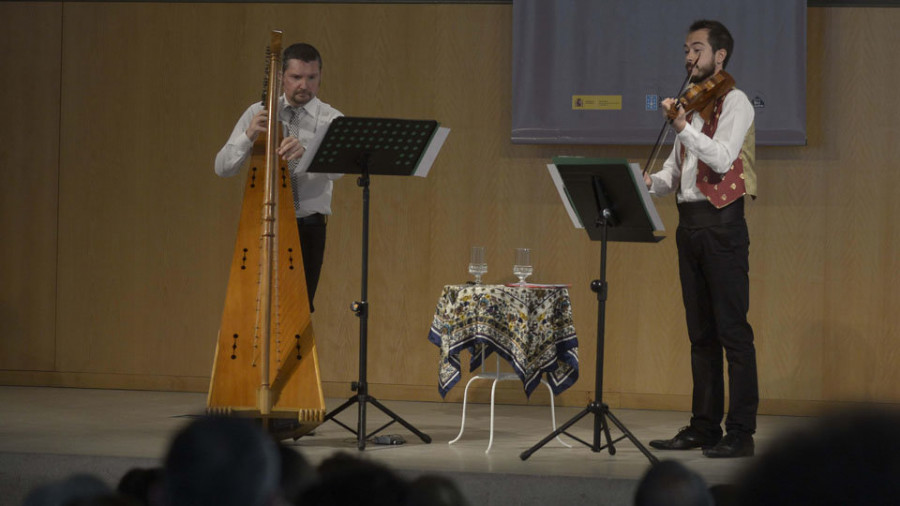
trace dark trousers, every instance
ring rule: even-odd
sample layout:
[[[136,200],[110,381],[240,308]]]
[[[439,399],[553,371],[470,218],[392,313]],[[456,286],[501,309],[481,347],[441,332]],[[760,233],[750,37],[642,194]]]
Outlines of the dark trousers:
[[[723,350],[728,363],[729,395],[730,402],[725,427],[728,432],[755,433],[758,402],[757,368],[752,329],[746,318],[749,307],[749,236],[743,213],[742,199],[720,210],[706,202],[679,204],[679,225],[676,234],[682,292],[691,347],[691,361],[693,380],[692,415],[691,426],[707,435],[721,435],[721,424],[724,414]]]
[[[323,261],[326,238],[327,218],[319,213],[311,216],[297,219],[301,247],[309,301],[311,311],[314,311],[314,298],[319,280]]]

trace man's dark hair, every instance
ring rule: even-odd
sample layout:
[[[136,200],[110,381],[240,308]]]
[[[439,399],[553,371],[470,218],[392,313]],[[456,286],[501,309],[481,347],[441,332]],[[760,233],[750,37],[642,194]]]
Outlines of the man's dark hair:
[[[637,487],[633,504],[637,506],[713,506],[712,497],[703,478],[698,474],[676,460],[664,460],[649,468],[641,479]]]
[[[164,461],[164,488],[168,506],[263,506],[278,494],[280,458],[274,441],[258,427],[245,419],[221,417],[207,417],[192,421],[174,437]]]
[[[300,452],[283,444],[278,444],[278,448],[281,459],[280,487],[283,498],[290,504],[299,504],[303,493],[317,481],[317,471]]]
[[[753,462],[739,482],[739,504],[743,506],[781,506],[806,505],[830,506],[853,504],[867,505],[896,504],[900,495],[900,482],[896,479],[900,472],[900,413],[893,407],[871,406],[856,406],[852,410],[827,414],[783,434],[767,446],[768,451]]]
[[[162,467],[144,468],[135,467],[126,472],[120,479],[116,488],[117,493],[133,499],[139,504],[145,506],[152,504],[152,496],[161,492],[161,488],[164,478],[164,471]]]
[[[337,453],[321,462],[318,468],[319,481],[306,490],[298,504],[309,506],[403,506],[409,488],[407,482],[391,469],[383,464],[344,453]]]
[[[708,30],[708,41],[715,53],[721,49],[726,49],[726,55],[722,65],[723,69],[726,67],[732,54],[734,42],[732,37],[729,31],[721,22],[713,20],[697,20],[690,26],[689,33],[704,29]]]
[[[90,474],[78,473],[62,479],[43,484],[31,490],[21,504],[25,506],[33,506],[73,504],[79,501],[109,495],[111,491],[105,482],[98,477]]]
[[[288,65],[288,61],[294,59],[300,60],[309,63],[315,61],[319,63],[319,69],[322,70],[322,61],[321,56],[317,49],[311,45],[306,43],[297,43],[288,47],[283,51],[282,64],[282,71],[286,70]]]
[[[405,506],[469,506],[469,503],[456,483],[448,477],[435,474],[425,474],[416,478],[409,483]]]

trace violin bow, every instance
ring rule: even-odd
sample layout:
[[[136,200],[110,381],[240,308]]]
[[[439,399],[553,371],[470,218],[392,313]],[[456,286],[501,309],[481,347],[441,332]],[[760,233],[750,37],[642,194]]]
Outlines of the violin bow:
[[[659,152],[664,135],[671,124],[671,120],[665,119],[654,146],[642,172],[642,175],[646,175]],[[699,63],[700,55],[698,54],[697,58],[688,70],[685,78],[677,93],[673,96],[681,96],[682,93],[690,78],[693,71]]]

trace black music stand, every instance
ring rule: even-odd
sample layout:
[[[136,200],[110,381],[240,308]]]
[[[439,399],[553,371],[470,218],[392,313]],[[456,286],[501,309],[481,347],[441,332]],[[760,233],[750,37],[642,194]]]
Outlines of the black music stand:
[[[361,299],[351,304],[351,309],[360,320],[359,380],[351,383],[351,390],[358,393],[325,416],[323,423],[331,420],[358,436],[358,450],[364,450],[367,438],[375,435],[397,421],[426,443],[431,443],[431,438],[388,409],[368,393],[367,376],[367,326],[368,312],[367,289],[368,275],[369,197],[370,175],[394,175],[407,176],[416,174],[438,129],[438,122],[431,120],[406,120],[375,118],[338,117],[331,123],[310,164],[308,172],[326,173],[359,174],[357,183],[363,190]],[[366,403],[372,404],[390,417],[391,421],[367,435],[366,430]],[[359,403],[358,424],[355,430],[334,417],[355,403]]]
[[[597,294],[597,336],[595,398],[587,407],[532,447],[519,455],[523,461],[560,434],[564,434],[598,452],[607,447],[611,456],[616,453],[614,443],[627,438],[655,465],[659,461],[612,413],[602,399],[602,391],[605,327],[605,306],[608,295],[606,276],[607,244],[609,240],[631,242],[657,242],[663,238],[653,233],[663,228],[644,184],[640,169],[629,167],[628,160],[558,157],[553,159],[561,179],[556,182],[567,208],[587,231],[590,238],[601,242],[601,268],[600,279],[591,281],[591,290]],[[588,414],[594,414],[593,442],[589,443],[565,431]],[[624,434],[616,440],[612,440],[607,418]],[[606,445],[600,444],[605,435]]]

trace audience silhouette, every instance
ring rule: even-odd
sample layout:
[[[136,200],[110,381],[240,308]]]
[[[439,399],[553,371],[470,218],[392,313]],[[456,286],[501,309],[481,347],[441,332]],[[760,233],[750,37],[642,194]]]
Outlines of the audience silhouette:
[[[407,496],[408,486],[406,482],[385,465],[349,455],[345,453],[338,453],[322,461],[318,468],[318,481],[304,494],[299,503],[305,506],[355,506],[359,505],[380,506],[402,506]]]
[[[646,471],[639,483],[635,495],[634,506],[714,506],[712,496],[705,482],[702,477],[679,462],[674,460],[663,460]]]
[[[164,499],[167,506],[267,506],[279,496],[280,460],[278,449],[274,441],[260,429],[247,420],[223,417],[209,417],[195,420],[177,434],[173,440],[165,459]]]
[[[748,506],[815,505],[819,506],[856,505],[880,505],[897,504],[900,496],[900,415],[895,411],[867,407],[821,417],[808,427],[784,435],[771,445],[771,450],[760,457],[739,482],[738,504]]]

